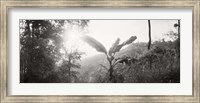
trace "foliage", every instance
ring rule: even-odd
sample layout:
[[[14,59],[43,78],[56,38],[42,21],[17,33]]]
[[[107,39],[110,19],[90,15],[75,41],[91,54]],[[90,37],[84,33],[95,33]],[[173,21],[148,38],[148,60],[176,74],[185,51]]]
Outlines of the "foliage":
[[[64,43],[63,36],[66,34],[63,34],[65,29],[65,25],[78,25],[82,28],[86,26],[88,21],[80,20],[20,20],[20,82],[23,83],[38,83],[43,82],[41,83],[52,82],[67,82],[61,78],[63,78],[64,77],[60,77],[59,73],[61,72],[66,73],[65,71],[69,68],[74,67],[74,66],[78,67],[79,65],[74,62],[80,58],[80,54],[76,52],[70,53],[72,54],[65,52],[64,54],[72,60],[71,65],[66,64],[63,62],[62,66],[60,67],[56,64],[61,61],[64,61],[63,56],[63,55],[60,51],[64,49]],[[63,68],[59,71],[57,69],[59,68]],[[73,75],[76,73],[72,73]]]
[[[131,36],[129,39],[121,44],[119,44],[120,39],[118,38],[111,48],[110,48],[109,52],[109,56],[111,56],[111,57],[115,55],[115,53],[120,51],[122,47],[131,43],[137,39],[137,37],[135,36]]]
[[[137,54],[139,58],[135,62],[131,64],[131,66],[121,64],[117,66],[116,72],[115,75],[122,75],[124,81],[122,82],[133,83],[176,83],[180,82],[180,52],[179,48],[181,46],[176,43],[180,41],[178,39],[174,41],[172,42],[173,41],[164,42],[166,41],[154,42],[152,45],[152,49],[149,51],[145,52],[144,51],[142,55]],[[134,52],[138,49],[130,49],[134,51],[131,52]],[[150,65],[150,60],[152,61],[151,64],[151,68],[149,67]],[[142,47],[140,43],[140,45],[139,48],[141,48]],[[129,53],[129,51],[126,51],[126,53]],[[142,48],[141,51],[143,51]],[[135,48],[135,44],[134,47]]]
[[[148,51],[147,47],[146,46],[148,43],[141,42],[135,43],[130,44],[130,45],[123,49],[115,55],[115,59],[121,60],[126,58],[132,60],[130,64],[130,65],[123,63],[118,62],[114,69],[114,70],[113,74],[117,83],[122,83],[120,82],[129,83],[179,83],[180,81],[180,51],[179,49],[180,45],[177,45],[179,41],[178,39],[174,41],[157,41],[152,43],[152,48]],[[82,79],[86,79],[82,81],[88,84],[88,78],[92,76],[92,81],[90,82],[99,83],[105,83],[110,82],[109,79],[109,73],[107,69],[108,69],[109,65],[106,61],[107,61],[106,56],[105,58],[103,54],[98,56],[92,57],[87,60],[83,60],[81,64],[83,69],[80,70],[87,70],[81,75]],[[152,61],[151,70],[149,66],[149,64],[151,59]],[[104,66],[99,66],[102,65]]]
[[[58,69],[61,81],[60,81],[61,83],[63,79],[64,81],[65,82],[75,82],[77,79],[77,75],[80,73],[75,70],[78,69],[82,66],[77,62],[77,61],[81,59],[81,55],[85,53],[79,52],[77,49],[73,51],[68,53],[66,51],[64,58],[62,60],[62,65],[58,67]]]
[[[119,45],[120,40],[119,38],[117,39],[110,49],[108,54],[107,55],[107,50],[105,48],[100,42],[93,38],[89,36],[85,35],[81,38],[92,47],[96,49],[97,51],[105,53],[106,56],[110,66],[109,68],[109,70],[106,66],[102,65],[101,66],[106,69],[108,70],[109,74],[109,82],[117,82],[114,80],[116,80],[114,75],[113,74],[114,70],[114,66],[119,62],[116,58],[115,60],[114,57],[115,53],[120,51],[122,47],[131,43],[137,39],[137,37],[136,36],[132,36],[127,40],[124,42],[120,44]]]
[[[108,54],[111,55],[113,55],[111,54],[117,52],[117,46],[119,45],[120,41],[120,39],[118,37],[117,39],[110,49],[109,50]]]
[[[99,52],[101,52],[107,54],[106,48],[103,46],[104,45],[100,43],[100,42],[93,38],[89,36],[85,35],[81,37],[83,38],[82,39],[87,43],[94,48]]]
[[[165,83],[176,82],[180,82],[180,53],[174,48],[167,48],[163,46],[155,46],[152,50],[139,59],[134,65],[132,65],[130,69],[127,73],[124,82],[128,82],[143,83],[147,83],[145,82],[152,83]],[[149,62],[147,62],[151,59],[152,61],[152,67],[153,68],[149,69]]]
[[[179,38],[179,34],[173,31],[169,31],[168,33],[164,34],[164,35],[170,39],[172,41],[177,40]]]

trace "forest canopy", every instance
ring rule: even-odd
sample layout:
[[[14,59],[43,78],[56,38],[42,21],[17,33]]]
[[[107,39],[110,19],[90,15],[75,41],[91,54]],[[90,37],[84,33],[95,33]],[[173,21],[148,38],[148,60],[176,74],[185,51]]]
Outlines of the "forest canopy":
[[[87,27],[88,20],[20,20],[20,82],[24,83],[28,83],[33,82],[33,83],[48,82],[70,82],[71,78],[76,78],[76,74],[78,73],[71,68],[80,68],[80,66],[77,62],[81,57],[82,53],[77,50],[70,51],[65,48],[65,43],[63,43],[67,41],[64,40],[65,32],[76,26],[77,27],[84,32],[84,28]],[[59,66],[57,65],[60,64]]]

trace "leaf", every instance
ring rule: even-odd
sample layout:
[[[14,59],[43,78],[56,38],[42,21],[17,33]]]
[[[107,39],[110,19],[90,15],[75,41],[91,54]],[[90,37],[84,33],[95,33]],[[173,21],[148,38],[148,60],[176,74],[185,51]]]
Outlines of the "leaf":
[[[128,40],[117,46],[113,51],[113,53],[119,52],[123,46],[127,45],[131,43],[137,39],[137,37],[135,36],[131,36]]]
[[[128,40],[123,43],[123,45],[127,45],[131,43],[137,39],[137,37],[135,36],[131,36]]]
[[[89,36],[85,35],[81,37],[83,41],[84,41],[92,47],[94,48],[99,52],[105,53],[107,56],[107,53],[106,48],[103,46],[104,45],[100,43],[100,42],[93,38]]]
[[[113,53],[119,52],[124,45],[122,44],[118,45],[113,51]]]
[[[116,48],[119,44],[120,40],[118,37],[117,39],[110,49],[109,50],[109,51],[108,53],[111,57],[114,52]]]

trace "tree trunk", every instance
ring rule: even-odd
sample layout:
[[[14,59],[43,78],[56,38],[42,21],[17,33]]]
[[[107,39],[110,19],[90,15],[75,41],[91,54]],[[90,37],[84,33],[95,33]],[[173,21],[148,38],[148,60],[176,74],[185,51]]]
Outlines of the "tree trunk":
[[[149,33],[149,38],[148,49],[149,51],[151,44],[151,27],[150,20],[148,20]]]
[[[149,33],[149,37],[148,50],[150,50],[151,42],[151,24],[149,19],[148,21]],[[151,56],[149,62],[150,66],[149,64],[151,70],[152,63],[152,59]]]
[[[178,20],[178,37],[180,40],[180,20]]]
[[[28,32],[29,37],[32,38],[30,27],[30,21],[28,20],[26,20],[26,23],[27,27],[26,28]]]
[[[110,75],[109,73],[110,79],[109,77],[110,82],[112,82],[113,84],[114,80],[113,70],[114,71],[113,69],[112,62],[113,61],[109,60],[110,67],[109,71]]]
[[[114,78],[113,77],[113,67],[111,65],[110,70],[110,80],[112,83]]]

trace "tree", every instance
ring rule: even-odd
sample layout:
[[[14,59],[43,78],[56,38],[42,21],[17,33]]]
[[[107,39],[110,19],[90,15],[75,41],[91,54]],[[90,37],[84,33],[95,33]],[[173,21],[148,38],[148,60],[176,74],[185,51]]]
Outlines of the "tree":
[[[169,37],[169,39],[173,40],[172,41],[181,39],[180,38],[180,20],[178,20],[178,23],[176,23],[172,26],[177,29],[177,32],[171,31],[169,31],[168,33],[164,34]]]
[[[149,33],[149,38],[148,49],[149,51],[151,44],[151,24],[149,19],[148,21]]]
[[[65,55],[62,61],[63,62],[61,66],[59,67],[60,71],[61,69],[60,74],[63,76],[60,78],[65,79],[67,80],[64,82],[74,82],[74,80],[77,80],[77,74],[80,74],[76,71],[75,70],[80,68],[80,65],[77,61],[81,59],[81,55],[85,53],[81,52],[80,53],[77,49],[73,51],[72,51],[68,53],[69,52],[65,52]]]
[[[178,27],[178,38],[180,38],[180,21],[179,19],[177,24],[176,22],[174,25],[175,28]]]
[[[60,61],[63,57],[63,55],[60,51],[64,49],[64,45],[63,34],[65,30],[64,26],[67,24],[73,25],[77,25],[83,28],[88,25],[87,24],[88,20],[21,20],[20,23],[20,82],[24,83],[31,82],[35,82],[33,83],[40,82],[60,82],[58,74],[56,69],[57,67],[56,63]],[[67,53],[64,54],[67,55]]]
[[[96,49],[99,52],[101,52],[105,54],[109,63],[110,66],[109,69],[105,66],[101,65],[108,70],[109,74],[109,81],[114,83],[115,82],[116,82],[115,76],[113,75],[114,69],[115,66],[120,62],[118,58],[117,60],[115,57],[115,54],[120,51],[123,46],[130,44],[138,38],[136,36],[132,36],[126,41],[120,44],[118,43],[120,43],[120,39],[118,38],[109,50],[108,53],[105,47],[100,42],[93,38],[89,36],[85,35],[81,37],[83,38],[82,39],[92,47]]]
[[[148,50],[150,50],[151,42],[151,24],[149,19],[148,21],[149,33],[149,37]],[[149,66],[151,70],[152,63],[152,59],[150,58],[149,64],[151,65]]]
[[[20,33],[20,69],[21,73],[20,76],[21,82],[48,82],[47,78],[51,75],[53,75],[54,62],[52,53],[51,52],[53,51],[50,44],[49,46],[48,44],[49,40],[50,40],[46,32],[50,32],[53,30],[49,28],[51,27],[52,28],[53,27],[50,22],[46,21],[42,21],[38,20],[39,21],[31,20],[23,20],[20,22],[24,25],[22,29],[23,32]],[[44,30],[47,29],[49,30]],[[41,32],[41,36],[40,34]]]

